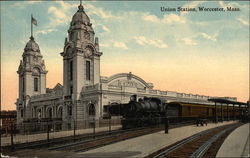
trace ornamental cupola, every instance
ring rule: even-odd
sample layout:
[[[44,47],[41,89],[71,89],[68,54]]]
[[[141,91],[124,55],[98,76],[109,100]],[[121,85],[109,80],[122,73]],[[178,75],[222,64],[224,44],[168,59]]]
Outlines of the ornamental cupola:
[[[73,16],[71,21],[69,31],[68,29],[69,37],[68,36],[69,41],[75,42],[73,43],[76,45],[80,44],[80,42],[86,41],[90,41],[94,43],[94,31],[92,27],[92,23],[90,23],[90,20],[87,14],[85,13],[84,8],[82,4],[80,4],[77,11]]]
[[[39,45],[36,43],[33,36],[31,36],[29,41],[27,43],[24,49],[24,51],[28,51],[39,52],[40,53]]]
[[[25,46],[24,51],[22,55],[23,58],[22,59],[19,66],[18,73],[23,73],[23,71],[33,71],[31,70],[35,67],[38,67],[41,73],[47,73],[45,66],[44,60],[42,59],[43,57],[40,51],[39,45],[36,42],[33,36],[31,36],[30,39]]]

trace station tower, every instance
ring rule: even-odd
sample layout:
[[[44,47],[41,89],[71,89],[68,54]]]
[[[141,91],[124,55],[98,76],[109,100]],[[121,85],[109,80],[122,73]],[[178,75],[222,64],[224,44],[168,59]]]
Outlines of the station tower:
[[[77,12],[73,15],[68,32],[68,36],[65,40],[64,49],[61,55],[63,58],[63,80],[64,96],[65,108],[71,109],[67,111],[72,111],[72,115],[74,120],[78,122],[84,119],[85,108],[81,96],[82,90],[84,86],[89,86],[94,85],[100,82],[100,57],[102,54],[99,50],[98,38],[96,37],[88,16],[85,12],[82,3],[79,4]]]
[[[39,48],[39,46],[35,41],[34,37],[31,35],[30,39],[27,43],[24,49],[24,51],[22,55],[22,60],[20,60],[20,62],[19,67],[17,72],[19,77],[19,96],[16,103],[18,113],[17,114],[18,119],[16,120],[22,121],[26,119],[31,117],[32,113],[29,106],[30,97],[34,95],[46,94],[46,75],[48,71],[46,69],[44,60]]]

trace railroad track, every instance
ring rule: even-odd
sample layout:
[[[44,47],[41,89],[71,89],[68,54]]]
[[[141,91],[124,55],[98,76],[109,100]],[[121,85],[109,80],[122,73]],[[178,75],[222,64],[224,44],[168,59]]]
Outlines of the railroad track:
[[[146,128],[134,130],[131,130],[120,133],[116,133],[111,135],[106,135],[108,136],[93,139],[89,140],[81,141],[74,143],[64,145],[51,148],[48,149],[51,150],[58,150],[69,151],[80,152],[95,148],[109,144],[121,141],[132,138],[147,134],[148,134],[162,130],[162,128],[156,127],[154,128]]]
[[[109,135],[95,139],[89,140],[80,141],[75,143],[68,144],[60,146],[49,148],[49,150],[58,150],[80,152],[87,151],[87,150],[99,147],[117,142],[132,138],[148,134],[156,132],[163,130],[163,127],[161,127],[157,126],[159,127],[143,128],[132,129],[120,132],[113,133],[112,135]],[[187,121],[189,122],[184,122],[176,124],[172,124],[170,128],[170,129],[179,127],[187,125],[193,124],[193,121]]]
[[[219,127],[214,128],[204,131],[203,131],[185,139],[178,142],[172,145],[158,151],[146,157],[160,158],[171,157],[186,157],[199,158],[203,156],[209,148],[211,145],[213,143],[224,134],[227,132],[231,131],[241,125],[243,125],[239,123],[235,123],[237,124],[230,125],[226,125]]]

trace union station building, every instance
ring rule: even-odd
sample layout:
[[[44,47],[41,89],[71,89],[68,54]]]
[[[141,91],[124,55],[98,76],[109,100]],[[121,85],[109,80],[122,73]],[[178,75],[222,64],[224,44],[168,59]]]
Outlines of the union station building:
[[[58,83],[53,89],[46,88],[46,75],[48,72],[43,59],[42,52],[33,36],[31,36],[24,49],[18,70],[19,80],[19,96],[16,101],[17,117],[17,122],[20,126],[24,123],[39,123],[48,120],[59,124],[63,129],[70,129],[75,125],[88,127],[92,120],[97,120],[102,119],[104,112],[104,105],[115,104],[128,103],[131,95],[136,94],[138,98],[143,97],[156,97],[161,99],[166,102],[175,101],[208,104],[212,104],[208,102],[209,96],[179,93],[179,92],[155,90],[152,84],[130,72],[126,73],[115,74],[109,77],[100,76],[100,61],[103,54],[100,49],[98,39],[95,35],[92,25],[88,16],[84,11],[84,7],[80,4],[77,11],[73,16],[68,31],[68,36],[65,40],[63,51],[61,54],[63,62],[63,85]],[[229,99],[236,100],[236,98],[227,98]]]

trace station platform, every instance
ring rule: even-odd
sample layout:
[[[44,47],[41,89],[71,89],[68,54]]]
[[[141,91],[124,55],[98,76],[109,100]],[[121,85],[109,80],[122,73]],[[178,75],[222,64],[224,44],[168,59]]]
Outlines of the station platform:
[[[250,146],[249,148],[250,137],[249,139],[250,134],[249,132],[250,124],[248,123],[239,127],[232,132],[225,140],[217,153],[216,157],[218,158],[223,157],[235,157],[233,158],[242,157],[250,157]]]
[[[76,157],[83,157],[98,158],[102,157],[117,158],[133,157],[135,158],[148,156],[150,154],[174,143],[197,133],[211,128],[218,127],[223,125],[235,123],[235,121],[230,121],[226,122],[226,121],[222,123],[213,124],[215,123],[210,123],[206,126],[199,126],[193,125],[182,127],[171,129],[170,129],[168,134],[165,134],[164,131],[157,132],[155,133],[142,136],[131,139],[126,140],[98,148],[84,152],[78,153],[73,156]]]

